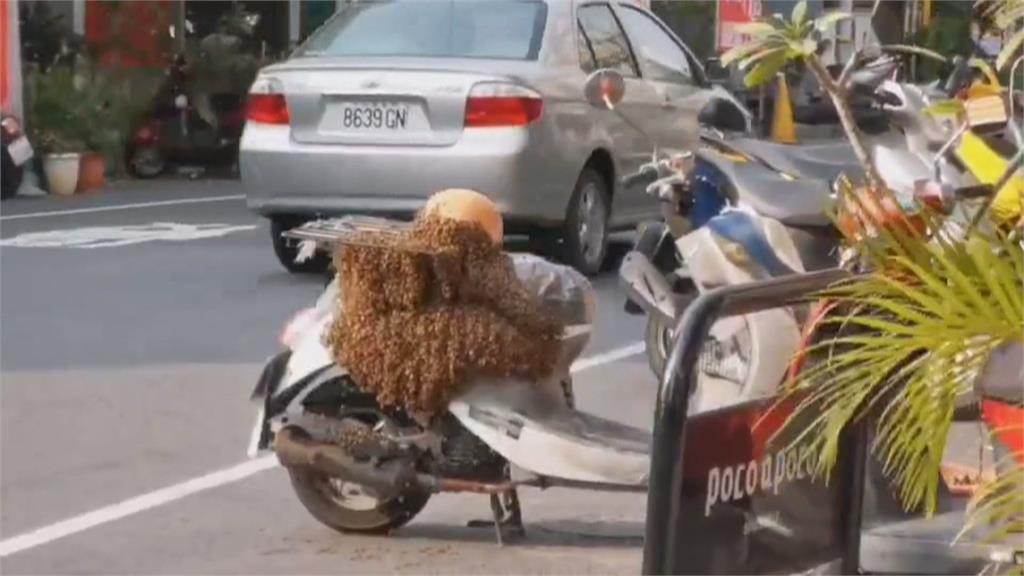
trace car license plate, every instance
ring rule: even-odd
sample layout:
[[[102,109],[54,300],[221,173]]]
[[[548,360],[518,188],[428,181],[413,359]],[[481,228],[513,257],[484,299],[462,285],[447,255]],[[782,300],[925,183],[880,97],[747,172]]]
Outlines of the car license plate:
[[[33,157],[34,152],[30,143],[27,137],[22,136],[12,141],[8,146],[8,150],[13,162],[16,166],[20,166]]]
[[[341,126],[347,130],[370,131],[401,131],[406,130],[409,124],[409,107],[401,104],[381,103],[351,103],[343,105],[341,117]]]

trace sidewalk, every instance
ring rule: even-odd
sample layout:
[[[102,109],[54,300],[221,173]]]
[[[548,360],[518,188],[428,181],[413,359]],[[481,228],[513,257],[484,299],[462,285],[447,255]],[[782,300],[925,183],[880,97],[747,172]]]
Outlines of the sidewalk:
[[[20,195],[0,203],[0,220],[30,214],[54,211],[71,211],[141,203],[166,202],[212,198],[228,199],[228,197],[244,198],[244,189],[239,181],[222,179],[204,179],[194,180],[169,178],[152,180],[123,180],[110,183],[102,189],[72,196],[60,196],[49,194],[37,196]]]

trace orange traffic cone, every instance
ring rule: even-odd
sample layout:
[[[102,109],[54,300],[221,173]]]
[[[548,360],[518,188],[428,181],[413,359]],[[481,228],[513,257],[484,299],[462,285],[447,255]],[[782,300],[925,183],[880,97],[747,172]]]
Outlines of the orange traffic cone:
[[[776,142],[786,144],[793,144],[797,143],[796,129],[793,109],[789,94],[787,82],[784,73],[779,73],[777,90],[775,95],[771,131],[771,139]]]

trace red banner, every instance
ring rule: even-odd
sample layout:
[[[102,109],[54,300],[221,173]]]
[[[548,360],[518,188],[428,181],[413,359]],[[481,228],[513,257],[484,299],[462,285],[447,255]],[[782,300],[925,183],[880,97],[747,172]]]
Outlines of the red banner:
[[[738,33],[736,29],[738,25],[755,21],[761,18],[762,12],[761,0],[719,0],[718,37],[718,50],[723,51],[743,43],[749,39],[746,35]]]
[[[170,44],[168,29],[174,21],[172,0],[117,2],[86,2],[85,35],[90,46],[100,52],[100,62],[106,65],[115,65],[127,67],[150,67],[161,68],[166,65],[166,52]]]
[[[0,49],[0,108],[7,112],[8,102],[12,88],[10,85],[11,81],[9,71],[11,56],[9,50],[11,41],[10,34],[10,24],[9,20],[10,12],[9,0],[0,0],[0,44],[2,44],[2,49]]]

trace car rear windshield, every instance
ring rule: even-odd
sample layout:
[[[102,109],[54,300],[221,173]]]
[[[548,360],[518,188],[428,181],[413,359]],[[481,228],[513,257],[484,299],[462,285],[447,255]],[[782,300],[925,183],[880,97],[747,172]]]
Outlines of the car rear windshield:
[[[360,1],[349,4],[329,21],[303,45],[296,55],[305,57],[328,56],[399,56],[536,60],[547,15],[547,5],[540,1],[502,0],[400,0],[396,1]]]

